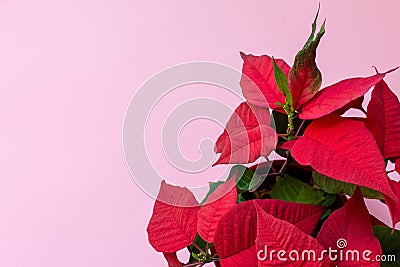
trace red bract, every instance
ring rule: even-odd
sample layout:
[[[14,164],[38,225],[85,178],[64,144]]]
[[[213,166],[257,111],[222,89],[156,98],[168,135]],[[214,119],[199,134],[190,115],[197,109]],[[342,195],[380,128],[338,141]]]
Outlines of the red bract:
[[[215,151],[221,154],[218,160],[213,164],[244,163],[250,163],[255,161],[261,156],[268,156],[275,148],[277,141],[277,137],[275,131],[269,126],[270,122],[270,115],[268,109],[258,107],[245,102],[240,104],[227,122],[226,128],[217,141],[215,147]]]
[[[296,55],[292,68],[281,59],[274,59],[266,55],[260,56],[241,54],[243,61],[243,71],[240,84],[247,102],[241,103],[229,119],[223,132],[216,141],[215,152],[221,154],[215,164],[244,164],[256,162],[252,167],[234,166],[230,172],[231,179],[226,182],[213,183],[201,209],[194,197],[187,189],[168,185],[163,181],[148,228],[150,244],[157,250],[163,252],[170,266],[183,266],[174,253],[187,246],[191,256],[186,266],[202,265],[212,262],[221,267],[293,266],[379,266],[379,262],[373,261],[383,251],[397,254],[398,250],[389,243],[398,237],[389,235],[383,223],[368,213],[362,194],[369,198],[384,199],[392,217],[393,229],[400,220],[400,183],[390,179],[387,174],[385,160],[395,161],[395,171],[400,172],[400,101],[383,80],[386,74],[396,69],[366,77],[346,79],[320,90],[322,76],[316,64],[316,50],[325,31],[325,22],[316,34],[318,12],[310,36],[304,46]],[[341,117],[348,109],[355,108],[365,112],[363,107],[364,95],[374,86],[366,117]],[[276,153],[285,159],[271,159],[270,154],[278,143]],[[276,131],[270,127],[270,108],[274,109],[271,114],[275,120]],[[360,252],[360,261],[343,257],[355,256]],[[296,202],[319,203],[319,207]],[[349,201],[343,196],[353,194]],[[340,244],[338,254],[332,253]],[[363,256],[369,256],[372,261],[366,260]],[[371,255],[365,254],[366,250],[372,251]],[[373,230],[372,225],[381,226]],[[342,257],[336,260],[330,257]]]
[[[255,203],[257,214],[257,229],[256,248],[258,255],[258,267],[269,266],[282,266],[283,263],[289,266],[330,266],[330,261],[326,258],[319,259],[322,254],[324,247],[319,244],[317,240],[306,234],[297,227],[283,220],[278,219],[264,211],[257,203]],[[305,258],[302,258],[302,251],[312,251],[316,254],[304,254]],[[278,251],[285,251],[284,255],[280,254],[278,259]],[[290,251],[298,251],[297,255]]]
[[[191,192],[186,188],[169,185],[163,181],[161,184],[161,188],[154,206],[153,213],[148,226],[147,229],[149,241],[153,248],[160,252],[169,253],[173,253],[192,244],[196,235],[197,225],[197,215],[200,208],[199,204]]]
[[[316,239],[326,248],[338,249],[343,249],[343,256],[350,255],[349,258],[343,258],[342,261],[334,261],[339,266],[380,266],[379,262],[374,261],[376,255],[382,255],[381,245],[374,235],[368,210],[365,205],[361,191],[357,186],[357,188],[350,200],[340,209],[332,213],[332,214],[323,225]],[[351,250],[357,250],[359,253],[359,260],[352,258],[351,254],[346,253]],[[363,253],[365,250],[369,250],[373,253],[367,256],[372,260],[368,261],[363,258]]]
[[[243,102],[237,107],[232,115],[228,121],[224,130],[217,140],[215,144],[215,153],[221,153],[226,143],[229,142],[229,134],[238,131],[243,131],[250,130],[257,127],[260,125],[270,126],[270,114],[268,108],[262,108]]]
[[[218,254],[221,259],[221,265],[231,267],[238,266],[256,266],[258,265],[255,243],[257,232],[257,213],[254,204],[255,202],[266,212],[277,218],[288,221],[307,234],[312,233],[320,217],[325,209],[324,207],[288,202],[277,200],[253,200],[237,204],[222,216],[218,224],[214,240],[214,244]]]
[[[363,122],[341,117],[335,114],[330,115],[313,121],[306,130],[303,136],[298,139],[291,149],[291,153],[298,163],[305,165],[310,165],[313,169],[322,174],[338,180],[363,186],[380,191],[397,201],[399,200],[390,187],[386,173],[384,160],[380,152],[372,135],[365,126]]]
[[[350,102],[362,96],[372,87],[383,79],[386,73],[393,71],[392,70],[382,74],[378,74],[364,78],[353,78],[344,80],[318,91],[314,97],[302,106],[299,116],[302,119],[315,119],[331,113],[343,107]]]
[[[241,129],[232,131],[229,135],[229,139],[226,142],[219,158],[213,165],[221,164],[244,163],[250,163],[255,161],[261,156],[267,157],[271,152],[275,149],[277,141],[277,136],[274,130],[269,126],[262,125],[251,129],[247,129],[244,131]]]
[[[202,206],[198,214],[198,221],[197,230],[200,236],[206,241],[210,243],[214,243],[214,237],[217,225],[220,219],[224,213],[236,204],[237,195],[236,184],[236,173],[229,181],[221,185],[209,196],[207,200]]]
[[[176,253],[163,253],[164,256],[167,262],[169,267],[181,267],[183,266],[183,262],[182,264],[177,257]]]
[[[317,92],[321,85],[322,81],[322,77],[321,73],[317,67],[315,60],[316,58],[316,50],[322,37],[325,32],[325,22],[322,26],[320,31],[314,39],[316,27],[317,13],[313,26],[312,34],[302,50],[297,53],[293,66],[289,74],[288,83],[293,99],[293,106],[295,110],[297,110],[312,97]]]
[[[277,86],[274,76],[274,70],[272,58],[266,55],[260,56],[247,55],[243,53],[240,54],[244,62],[242,72],[243,74],[240,83],[244,96],[249,103],[262,107],[269,107],[283,112],[282,108],[281,108],[275,104],[276,102],[285,103],[285,98]],[[275,59],[277,64],[287,76],[291,67],[282,59]]]
[[[395,158],[400,156],[400,104],[397,97],[390,89],[386,83],[382,80],[377,84],[372,92],[367,111],[367,118],[366,123],[367,127],[373,134],[380,149],[385,158]]]

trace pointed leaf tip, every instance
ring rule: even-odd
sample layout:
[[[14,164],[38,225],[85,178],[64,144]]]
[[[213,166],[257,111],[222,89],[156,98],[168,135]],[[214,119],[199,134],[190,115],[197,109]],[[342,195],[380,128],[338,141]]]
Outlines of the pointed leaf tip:
[[[399,69],[400,66],[398,66],[394,68],[383,73],[386,74],[396,71],[398,69]]]
[[[197,214],[200,208],[198,203],[193,194],[186,188],[170,185],[163,181],[162,180],[160,191],[158,195],[153,209],[153,213],[147,228],[149,242],[156,251],[167,253],[173,253],[191,244],[196,236]]]
[[[382,73],[379,72],[376,66],[372,66],[372,68],[374,68],[376,72],[376,74],[380,75],[384,75],[395,71],[398,69],[399,69],[400,66],[398,66],[387,71]]]
[[[357,187],[351,198],[346,203],[343,207],[333,212],[328,218],[322,226],[320,231],[317,236],[317,240],[326,248],[330,247],[343,249],[343,253],[347,253],[352,250],[357,249],[360,251],[370,250],[372,255],[382,255],[382,251],[379,242],[374,235],[368,210],[365,204],[360,188]],[[348,264],[344,265],[339,264],[339,260],[334,262],[336,265],[343,266],[380,266],[379,262],[372,263],[367,261],[364,259],[349,259]],[[346,240],[347,246],[341,247],[338,246],[338,240]]]

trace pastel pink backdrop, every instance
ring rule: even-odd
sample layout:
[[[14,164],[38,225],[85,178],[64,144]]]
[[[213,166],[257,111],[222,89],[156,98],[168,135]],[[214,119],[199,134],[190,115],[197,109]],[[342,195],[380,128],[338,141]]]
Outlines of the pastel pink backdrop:
[[[372,64],[383,71],[400,64],[398,13],[400,6],[398,1],[339,0],[335,1],[192,1],[74,0],[64,1],[42,0],[1,0],[0,5],[0,197],[0,266],[13,267],[100,267],[165,266],[163,258],[148,245],[145,229],[151,213],[153,200],[142,192],[133,181],[126,167],[122,151],[122,125],[125,111],[135,90],[150,76],[169,66],[193,60],[215,61],[240,69],[241,63],[238,51],[257,54],[268,53],[287,59],[289,63],[307,38],[317,6],[321,2],[321,18],[327,18],[327,32],[318,51],[318,64],[324,75],[324,85],[346,77],[373,74]],[[392,87],[400,91],[400,72],[395,72],[386,79]],[[375,203],[369,204],[378,217],[388,222],[386,211]],[[211,137],[215,138],[218,132],[214,131]],[[185,146],[194,145],[186,141]]]

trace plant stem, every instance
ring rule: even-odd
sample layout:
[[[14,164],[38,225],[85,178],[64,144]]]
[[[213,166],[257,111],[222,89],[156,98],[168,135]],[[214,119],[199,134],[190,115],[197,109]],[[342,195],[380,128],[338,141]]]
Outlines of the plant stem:
[[[305,120],[303,120],[297,131],[295,135],[295,138],[299,136],[300,132],[303,127],[305,123]]]
[[[194,263],[183,265],[183,267],[190,267],[199,266],[203,266],[204,264],[205,263],[197,262],[195,263]]]
[[[217,253],[215,247],[212,247],[210,248],[212,256],[217,255]],[[215,266],[217,267],[221,267],[221,264],[219,263],[219,259],[216,261],[214,261]]]
[[[208,253],[204,252],[204,250],[197,245],[198,244],[193,243],[193,246],[201,252],[205,254],[206,254]]]
[[[287,156],[285,161],[282,166],[279,172],[280,175],[282,175],[285,170],[288,163],[289,151],[286,151],[286,156]]]
[[[293,140],[294,138],[294,126],[293,117],[293,113],[288,113],[288,120],[287,135],[287,139],[289,140]]]

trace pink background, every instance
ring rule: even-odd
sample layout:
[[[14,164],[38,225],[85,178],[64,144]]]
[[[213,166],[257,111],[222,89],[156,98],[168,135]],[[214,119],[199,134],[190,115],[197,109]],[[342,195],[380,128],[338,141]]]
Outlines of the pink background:
[[[196,1],[66,0],[0,0],[0,162],[0,266],[15,267],[83,267],[164,266],[164,260],[148,244],[145,230],[154,201],[142,192],[133,181],[126,167],[122,151],[122,125],[125,111],[134,92],[150,76],[171,65],[194,60],[205,60],[223,63],[238,69],[241,67],[240,50],[253,54],[269,53],[286,59],[291,64],[296,51],[301,47],[308,36],[318,1]],[[327,18],[327,32],[319,48],[318,63],[324,75],[324,85],[346,77],[373,74],[372,64],[383,71],[400,64],[398,13],[400,7],[397,1],[335,0],[322,2],[321,18]],[[386,79],[393,88],[400,90],[400,74],[398,70]],[[385,210],[375,207],[378,216],[387,221]]]

